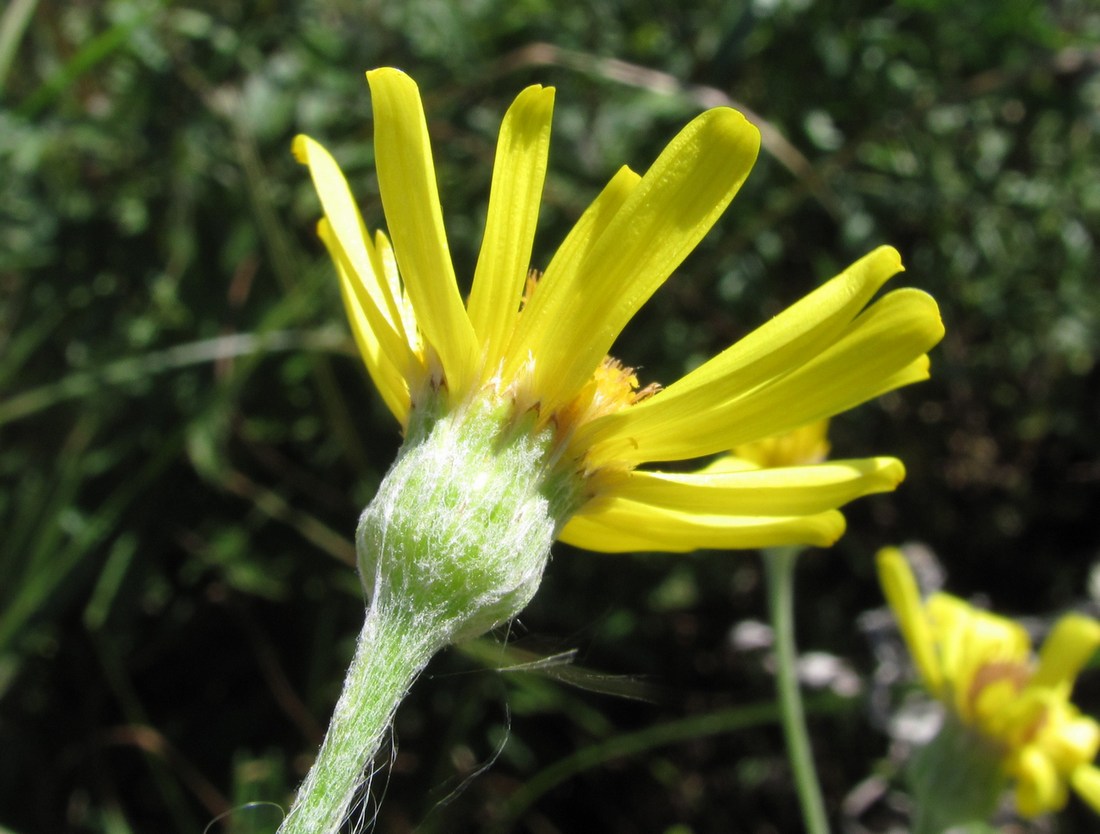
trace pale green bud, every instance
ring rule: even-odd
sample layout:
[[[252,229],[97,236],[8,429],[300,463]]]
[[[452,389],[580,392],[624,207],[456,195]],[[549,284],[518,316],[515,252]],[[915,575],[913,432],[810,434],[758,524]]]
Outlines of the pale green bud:
[[[533,420],[512,419],[510,405],[491,406],[483,402],[436,418],[411,420],[407,440],[357,527],[357,545],[360,573],[372,606],[383,606],[404,615],[417,628],[432,630],[440,645],[478,635],[520,613],[538,588],[556,534],[576,505],[578,478],[556,473],[548,462],[553,448],[553,429],[533,432]]]

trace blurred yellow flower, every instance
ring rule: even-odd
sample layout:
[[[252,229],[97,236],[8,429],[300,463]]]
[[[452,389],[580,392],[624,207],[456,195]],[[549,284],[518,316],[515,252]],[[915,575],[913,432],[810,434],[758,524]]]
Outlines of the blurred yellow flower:
[[[558,534],[567,543],[602,551],[761,547],[796,543],[829,545],[844,531],[844,519],[836,508],[859,496],[893,489],[905,474],[899,461],[888,457],[769,468],[728,457],[695,473],[638,470],[642,464],[703,458],[829,417],[929,374],[926,353],[944,334],[935,301],[916,289],[898,289],[871,303],[872,295],[902,267],[897,251],[882,246],[754,332],[668,387],[641,386],[633,370],[607,355],[623,327],[716,222],[749,173],[759,150],[759,133],[738,111],[717,107],[698,116],[675,137],[643,176],[623,166],[588,208],[540,275],[530,269],[549,142],[554,90],[533,86],[520,93],[503,120],[496,153],[485,232],[467,303],[463,301],[449,253],[422,103],[414,81],[388,67],[367,73],[373,100],[377,176],[390,235],[368,232],[339,167],[321,145],[304,135],[296,138],[293,152],[310,170],[325,215],[317,228],[336,265],[346,311],[366,367],[391,412],[409,433],[417,421],[486,403],[513,424],[547,434],[547,467],[572,479],[577,497]]]
[[[1064,807],[1070,785],[1091,805],[1100,812],[1100,770],[1091,764],[1100,748],[1100,725],[1071,704],[1070,697],[1076,676],[1100,646],[1100,622],[1075,613],[1060,618],[1035,659],[1027,632],[1016,622],[976,608],[950,594],[936,593],[922,600],[910,566],[899,549],[887,548],[877,554],[880,581],[925,687],[965,725],[990,742],[1007,776],[1014,780],[1017,810],[1027,818]]]
[[[733,451],[734,456],[763,468],[769,468],[819,463],[825,460],[831,448],[827,438],[828,420],[819,420],[788,432],[768,437],[738,446]]]

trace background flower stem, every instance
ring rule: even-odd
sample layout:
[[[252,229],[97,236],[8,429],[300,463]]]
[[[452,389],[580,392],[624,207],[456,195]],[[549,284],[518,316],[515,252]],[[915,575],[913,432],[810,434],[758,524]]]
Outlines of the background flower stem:
[[[787,751],[798,795],[806,831],[810,834],[828,834],[829,830],[820,788],[815,770],[798,682],[796,665],[797,657],[794,638],[793,587],[794,568],[800,549],[792,547],[768,549],[763,553],[767,580],[769,614],[774,633],[777,690]]]

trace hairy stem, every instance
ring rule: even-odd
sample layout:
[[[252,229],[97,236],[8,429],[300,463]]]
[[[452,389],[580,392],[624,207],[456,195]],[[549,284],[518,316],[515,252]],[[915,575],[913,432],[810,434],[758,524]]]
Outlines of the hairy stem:
[[[533,423],[512,420],[509,404],[482,403],[438,417],[430,409],[411,422],[401,452],[358,522],[356,542],[360,573],[370,605],[357,648],[320,752],[279,834],[333,834],[340,829],[397,710],[411,684],[435,652],[457,640],[476,636],[517,615],[538,588],[557,530],[576,500],[573,475],[557,473],[546,464],[553,432],[535,432]]]
[[[386,605],[374,604],[368,611],[344,685],[319,754],[297,795],[295,802],[279,830],[280,834],[335,834],[346,820],[367,768],[380,748],[398,706],[414,680],[440,646],[432,629],[417,629],[409,615]]]

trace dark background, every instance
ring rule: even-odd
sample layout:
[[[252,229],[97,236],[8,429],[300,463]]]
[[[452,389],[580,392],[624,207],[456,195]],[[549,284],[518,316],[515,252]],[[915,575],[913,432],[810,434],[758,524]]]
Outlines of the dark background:
[[[756,170],[718,226],[625,332],[614,352],[651,380],[673,380],[881,242],[897,246],[909,270],[898,280],[935,294],[948,329],[929,382],[894,393],[833,422],[834,456],[898,454],[910,472],[900,491],[853,504],[848,535],[829,552],[808,552],[798,569],[798,640],[843,671],[832,687],[857,696],[810,690],[810,723],[827,803],[838,830],[883,832],[905,820],[895,743],[883,723],[886,627],[860,614],[881,606],[871,556],[882,544],[922,541],[942,560],[951,589],[1042,625],[1067,607],[1088,609],[1100,589],[1090,578],[1100,553],[1100,280],[1096,250],[1100,216],[1100,15],[1092,2],[910,0],[893,4],[799,0],[687,3],[534,0],[245,2],[11,0],[0,14],[0,830],[15,832],[195,832],[210,831],[273,832],[281,813],[252,799],[285,804],[309,763],[337,693],[363,610],[350,541],[357,516],[395,454],[399,431],[369,384],[346,330],[331,265],[311,230],[320,211],[307,174],[289,155],[291,136],[303,130],[328,146],[346,170],[371,226],[381,225],[364,69],[395,64],[417,79],[425,100],[456,271],[473,274],[500,118],[516,92],[532,82],[558,87],[551,161],[534,260],[543,267],[571,224],[620,163],[642,170],[690,117],[725,96],[770,129]],[[535,601],[505,636],[537,657],[574,649],[583,672],[504,673],[486,668],[485,648],[441,654],[398,714],[399,751],[371,785],[381,832],[787,832],[801,829],[774,712],[766,648],[747,648],[745,623],[766,619],[759,556],[749,553],[607,556],[560,547]],[[1094,831],[1095,822],[1074,799],[1068,812],[1031,830]],[[1096,713],[1100,684],[1086,676],[1078,701]]]

